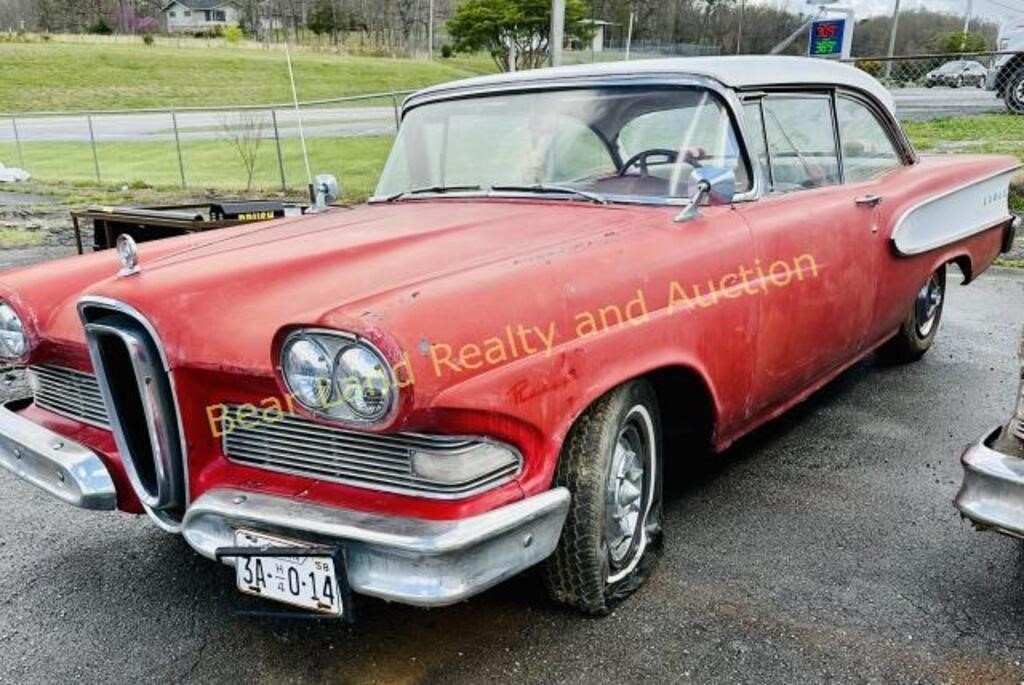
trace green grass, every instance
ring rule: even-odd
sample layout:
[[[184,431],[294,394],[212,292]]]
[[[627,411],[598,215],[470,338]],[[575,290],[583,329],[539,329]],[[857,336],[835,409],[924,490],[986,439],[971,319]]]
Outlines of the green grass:
[[[119,142],[98,144],[100,179],[97,183],[91,147],[86,143],[32,143],[23,145],[25,165],[37,181],[117,186],[134,184],[161,187],[180,187],[180,176],[174,142]],[[313,173],[331,173],[337,176],[343,187],[343,199],[353,202],[362,201],[371,194],[386,160],[392,141],[390,136],[350,138],[318,138],[309,145],[310,165]],[[187,184],[190,189],[206,188],[238,192],[246,191],[246,171],[239,156],[227,142],[215,140],[184,142],[182,148]],[[259,150],[252,191],[280,191],[281,185],[276,149],[273,141],[265,141]],[[303,188],[307,181],[299,140],[286,138],[281,143],[287,183],[290,188]],[[13,144],[0,145],[0,159],[17,160]]]
[[[1008,114],[987,114],[981,115],[936,118],[926,121],[905,121],[901,124],[918,151],[1002,153],[1024,157],[1024,117]]]
[[[244,48],[161,47],[157,46],[38,43],[0,43],[0,112],[52,111],[154,107],[279,103],[289,101],[291,96],[284,52]],[[494,70],[484,59],[439,60],[435,61],[344,56],[300,51],[293,56],[300,100],[310,100],[421,87]]]
[[[38,232],[34,232],[18,229],[4,228],[0,228],[0,248],[8,248],[29,247],[41,244],[45,238],[45,234]]]

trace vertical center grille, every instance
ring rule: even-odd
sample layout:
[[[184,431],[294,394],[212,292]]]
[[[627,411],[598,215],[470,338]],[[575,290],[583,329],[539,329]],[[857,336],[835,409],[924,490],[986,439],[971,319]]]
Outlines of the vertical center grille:
[[[179,523],[185,507],[186,493],[183,452],[178,426],[178,418],[169,376],[158,341],[146,322],[132,310],[120,306],[82,302],[80,309],[93,364],[112,430],[129,479],[140,500],[161,522]]]

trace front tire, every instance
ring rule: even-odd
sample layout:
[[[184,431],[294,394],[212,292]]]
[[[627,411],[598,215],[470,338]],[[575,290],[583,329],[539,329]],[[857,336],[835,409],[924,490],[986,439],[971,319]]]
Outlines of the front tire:
[[[619,386],[600,398],[579,417],[567,437],[555,475],[555,485],[568,488],[573,498],[559,544],[544,566],[544,581],[550,595],[555,601],[594,615],[604,615],[643,584],[654,566],[661,543],[662,489],[661,429],[656,396],[649,383],[639,379]]]
[[[911,311],[895,336],[881,348],[880,353],[885,360],[894,363],[907,363],[919,360],[932,346],[937,335],[945,302],[946,278],[946,268],[944,264],[932,274],[918,293]]]

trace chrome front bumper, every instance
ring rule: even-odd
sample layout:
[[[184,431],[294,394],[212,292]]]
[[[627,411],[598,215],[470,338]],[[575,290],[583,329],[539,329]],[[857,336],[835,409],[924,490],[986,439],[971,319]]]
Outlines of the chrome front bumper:
[[[93,451],[23,418],[7,407],[0,405],[0,466],[21,478],[69,504],[86,509],[101,510],[112,510],[116,508],[117,498],[114,483],[107,468]]]
[[[992,530],[1017,537],[1024,537],[1024,460],[999,452],[990,447],[998,437],[1002,429],[997,427],[982,439],[968,447],[961,459],[964,470],[964,480],[954,503],[962,515],[976,524],[979,528]]]
[[[348,582],[355,592],[404,603],[423,606],[441,606],[458,602],[497,584],[542,561],[554,551],[568,511],[570,496],[566,488],[557,488],[470,518],[448,521],[432,521],[375,514],[322,506],[282,497],[224,489],[207,492],[190,506],[181,530],[188,543],[201,554],[213,560],[217,549],[235,546],[234,531],[239,528],[278,534],[313,543],[334,544],[344,548]]]

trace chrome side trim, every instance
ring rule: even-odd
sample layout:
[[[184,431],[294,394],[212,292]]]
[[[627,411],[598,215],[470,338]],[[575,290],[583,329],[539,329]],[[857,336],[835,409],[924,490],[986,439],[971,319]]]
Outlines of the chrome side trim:
[[[979,528],[992,530],[1017,537],[1024,537],[1024,460],[1000,452],[990,447],[998,438],[1003,428],[998,427],[968,447],[961,459],[964,472],[963,482],[954,504],[963,516],[974,522]]]
[[[234,529],[245,528],[316,542],[337,544],[344,548],[349,584],[359,593],[420,606],[440,606],[455,603],[505,580],[548,557],[555,550],[568,510],[570,495],[566,488],[557,488],[470,518],[447,521],[430,521],[333,508],[288,498],[227,489],[210,491],[198,499],[189,510],[182,527],[185,540],[199,553],[213,560],[217,548],[234,546]]]
[[[105,465],[92,450],[21,417],[9,408],[17,404],[0,405],[0,467],[71,505],[91,510],[112,510],[116,508],[117,498],[114,483]]]
[[[898,253],[905,256],[911,256],[931,251],[985,231],[1012,220],[1008,204],[1008,190],[1011,177],[1022,165],[1017,165],[962,184],[913,205],[898,218],[892,233],[892,241]],[[965,195],[966,190],[972,191]]]

